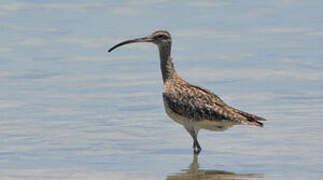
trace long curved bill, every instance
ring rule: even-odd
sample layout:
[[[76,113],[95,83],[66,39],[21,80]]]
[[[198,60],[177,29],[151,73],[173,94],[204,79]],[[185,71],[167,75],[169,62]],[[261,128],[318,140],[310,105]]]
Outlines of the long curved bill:
[[[124,41],[120,43],[117,44],[108,50],[108,52],[110,52],[120,46],[127,44],[141,42],[151,42],[154,40],[148,37],[142,37],[144,38],[139,38],[131,40]]]

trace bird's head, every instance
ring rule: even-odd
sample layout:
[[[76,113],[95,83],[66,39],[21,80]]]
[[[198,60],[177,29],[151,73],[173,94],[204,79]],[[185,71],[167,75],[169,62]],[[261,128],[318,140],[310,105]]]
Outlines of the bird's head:
[[[146,37],[140,38],[124,41],[120,43],[117,44],[108,50],[108,52],[110,52],[116,48],[123,45],[131,43],[144,42],[151,42],[155,44],[160,48],[170,48],[171,44],[171,37],[170,33],[164,30],[159,30],[157,31],[156,31],[150,35]]]

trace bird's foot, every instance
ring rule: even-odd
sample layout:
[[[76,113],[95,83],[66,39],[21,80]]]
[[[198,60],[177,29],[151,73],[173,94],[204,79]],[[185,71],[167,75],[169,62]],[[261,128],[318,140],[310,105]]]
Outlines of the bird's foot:
[[[199,154],[201,151],[202,150],[198,142],[196,141],[194,141],[193,146],[194,155],[195,154]]]
[[[194,148],[194,154],[199,154],[201,151],[202,150],[198,148]]]

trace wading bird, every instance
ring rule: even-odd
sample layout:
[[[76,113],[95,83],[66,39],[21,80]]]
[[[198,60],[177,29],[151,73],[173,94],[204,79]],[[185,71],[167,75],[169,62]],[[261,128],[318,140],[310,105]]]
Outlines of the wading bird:
[[[215,94],[208,90],[191,84],[187,82],[176,73],[171,55],[171,47],[172,41],[170,33],[163,30],[159,30],[146,37],[124,41],[114,46],[107,51],[110,52],[120,46],[131,43],[146,42],[150,42],[155,44],[159,47],[160,61],[160,66],[164,85],[162,94],[164,103],[165,110],[168,116],[176,122],[181,123],[193,138],[193,149],[195,154],[199,154],[201,150],[201,147],[197,139],[197,136],[200,129],[206,129],[216,131],[223,131],[234,125],[240,124],[253,125],[261,127],[264,125],[260,121],[264,121],[264,118],[238,110],[229,106]]]

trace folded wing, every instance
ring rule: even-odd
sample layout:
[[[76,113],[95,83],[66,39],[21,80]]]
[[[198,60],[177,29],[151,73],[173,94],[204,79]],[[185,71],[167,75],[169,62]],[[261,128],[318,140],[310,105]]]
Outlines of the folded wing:
[[[176,113],[186,118],[190,119],[199,120],[222,121],[226,121],[236,123],[247,124],[259,126],[263,126],[264,125],[257,120],[266,120],[258,116],[247,113],[233,108],[229,106],[221,99],[216,95],[210,91],[197,86],[186,83],[187,84],[175,84],[175,87],[169,88],[168,91],[163,92],[163,97],[165,101],[168,105],[170,109]]]

